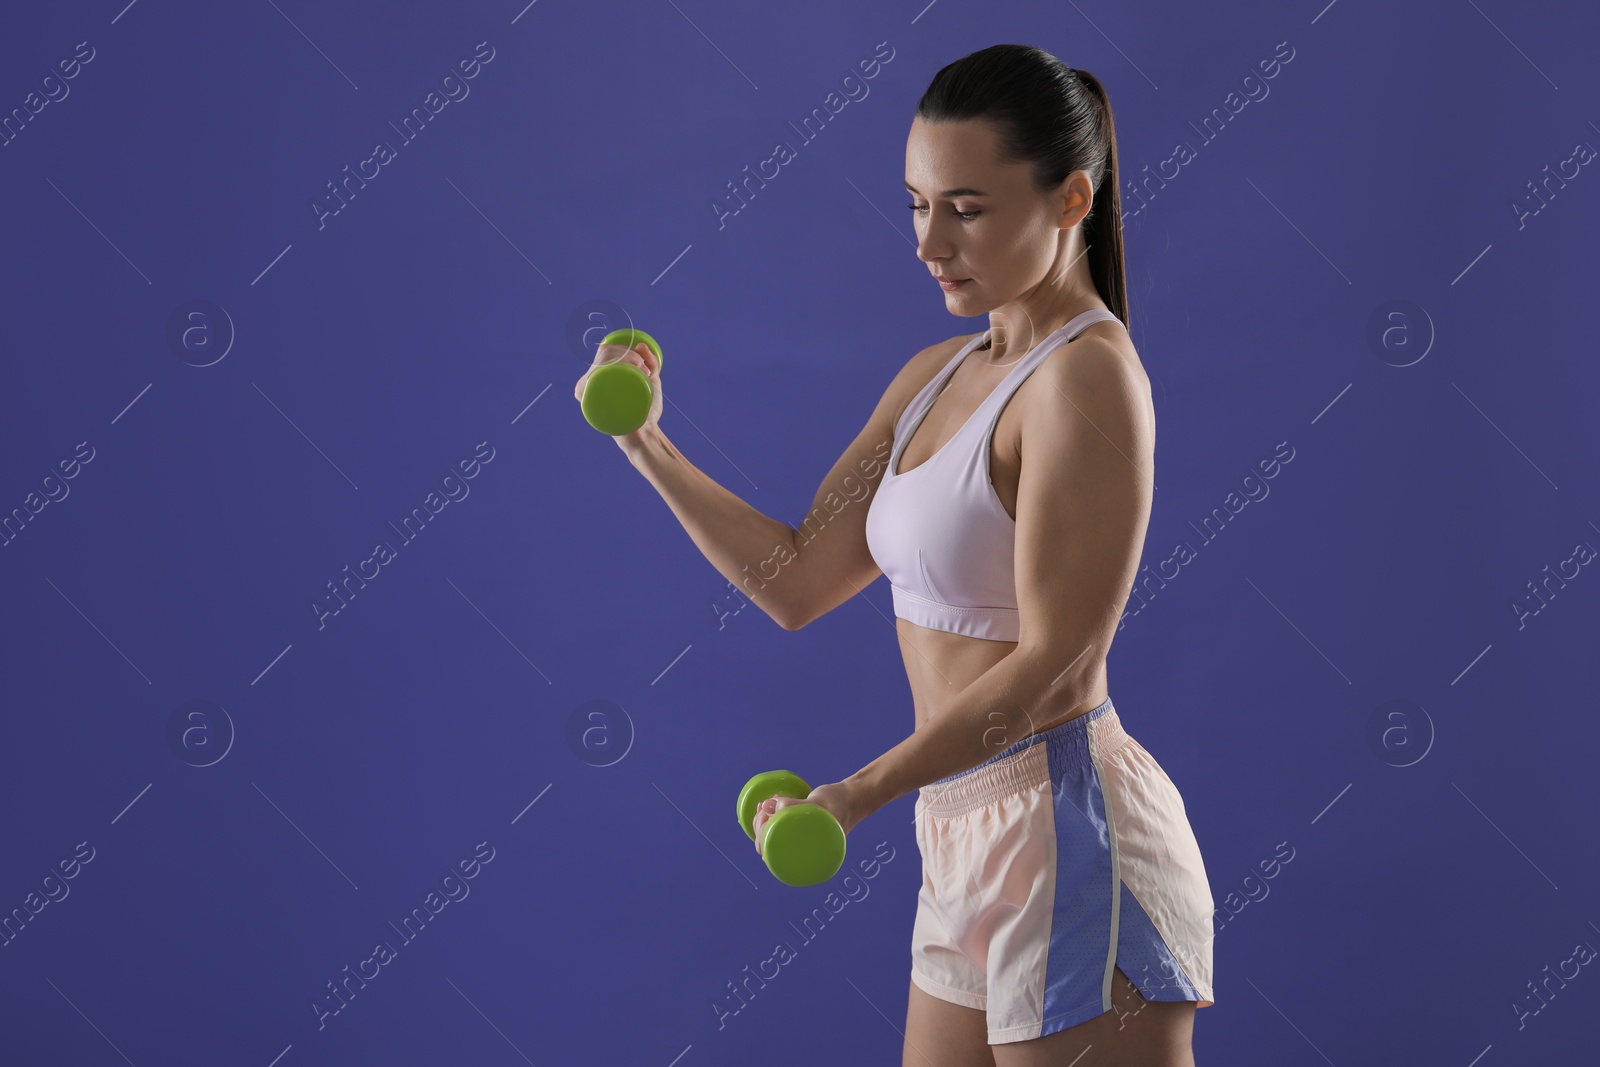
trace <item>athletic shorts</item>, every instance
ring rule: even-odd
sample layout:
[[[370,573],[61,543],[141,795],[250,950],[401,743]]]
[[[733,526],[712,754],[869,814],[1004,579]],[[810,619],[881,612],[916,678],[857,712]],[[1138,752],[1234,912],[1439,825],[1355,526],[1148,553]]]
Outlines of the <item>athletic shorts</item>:
[[[977,767],[921,788],[915,810],[916,839],[923,859],[923,877],[913,929],[912,980],[933,997],[985,1011],[990,1045],[1026,1040],[1061,1031],[1112,1009],[1113,966],[1120,968],[1149,1001],[1197,1001],[1200,1007],[1212,1005],[1212,899],[1202,858],[1177,789],[1156,761],[1124,731],[1109,698],[1094,710],[1018,742]]]

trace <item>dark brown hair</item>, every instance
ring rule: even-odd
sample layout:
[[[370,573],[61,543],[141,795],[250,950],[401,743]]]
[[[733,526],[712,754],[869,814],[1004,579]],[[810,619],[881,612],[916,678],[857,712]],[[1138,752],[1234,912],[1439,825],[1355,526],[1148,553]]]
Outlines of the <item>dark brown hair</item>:
[[[1053,55],[1036,47],[999,43],[970,54],[939,69],[921,99],[915,113],[927,122],[984,119],[996,125],[1003,160],[1031,165],[1036,186],[1041,192],[1055,189],[1073,170],[1087,170],[1094,190],[1094,205],[1082,223],[1091,277],[1102,299],[1124,324],[1128,323],[1127,297],[1114,123],[1106,90],[1090,72],[1069,67]]]

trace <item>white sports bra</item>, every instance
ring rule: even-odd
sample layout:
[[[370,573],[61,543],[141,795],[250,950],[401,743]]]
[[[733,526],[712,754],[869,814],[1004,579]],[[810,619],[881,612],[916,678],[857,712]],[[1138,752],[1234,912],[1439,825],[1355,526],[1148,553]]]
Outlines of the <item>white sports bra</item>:
[[[900,418],[887,468],[869,507],[865,530],[870,554],[891,583],[895,615],[920,626],[990,640],[1017,642],[1020,631],[1014,571],[1015,520],[1003,508],[990,480],[990,443],[1001,411],[1013,393],[1053,349],[1072,340],[1088,325],[1117,318],[1111,311],[1095,307],[1079,315],[1041,341],[1015,364],[948,442],[910,472],[896,473],[905,446],[958,366],[988,334],[973,339],[913,398]]]

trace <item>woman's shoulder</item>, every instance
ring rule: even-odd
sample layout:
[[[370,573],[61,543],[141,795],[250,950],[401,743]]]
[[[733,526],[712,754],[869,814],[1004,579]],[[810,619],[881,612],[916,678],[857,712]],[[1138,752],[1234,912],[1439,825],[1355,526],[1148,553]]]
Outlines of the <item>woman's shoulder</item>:
[[[1132,404],[1145,410],[1153,434],[1155,415],[1150,376],[1126,331],[1117,321],[1094,323],[1070,342],[1051,351],[1019,392],[1027,395],[1023,407],[1045,405],[1040,410],[1053,414],[1059,399],[1085,391],[1107,399],[1120,393]]]
[[[975,333],[955,336],[929,346],[913,357],[912,364],[917,364],[920,360],[920,378],[922,384],[926,384],[941,370],[965,347],[984,335],[986,330]]]
[[[981,335],[981,331],[976,334],[961,335],[934,343],[912,354],[900,368],[888,390],[893,399],[894,418],[896,425],[915,397],[922,392],[963,347]]]
[[[982,336],[987,331],[979,331],[978,333],[955,336],[933,344],[917,353],[906,366],[915,385],[914,393],[929,384],[951,361],[965,347]]]

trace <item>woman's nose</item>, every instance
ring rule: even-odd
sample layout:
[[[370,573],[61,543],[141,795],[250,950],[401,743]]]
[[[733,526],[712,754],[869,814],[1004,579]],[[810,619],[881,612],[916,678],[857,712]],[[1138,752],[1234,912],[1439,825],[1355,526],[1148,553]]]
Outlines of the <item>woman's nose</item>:
[[[942,232],[938,232],[935,223],[929,222],[924,225],[917,237],[916,250],[918,258],[926,263],[933,264],[939,260],[949,258],[950,248]]]

